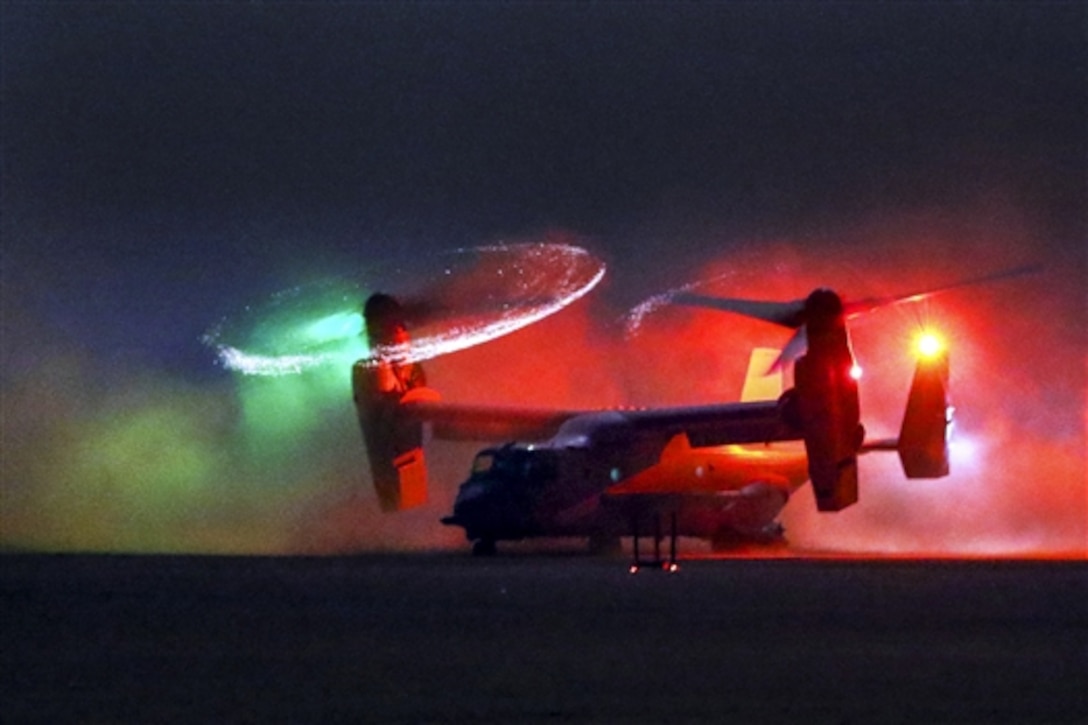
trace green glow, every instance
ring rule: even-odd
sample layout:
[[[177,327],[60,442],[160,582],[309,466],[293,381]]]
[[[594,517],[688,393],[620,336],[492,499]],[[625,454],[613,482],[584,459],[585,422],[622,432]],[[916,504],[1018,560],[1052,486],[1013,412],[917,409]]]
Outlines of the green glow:
[[[224,367],[249,376],[287,376],[318,368],[347,369],[356,360],[369,354],[363,334],[364,324],[361,307],[368,294],[358,286],[341,279],[330,279],[314,285],[295,287],[274,295],[265,303],[224,322],[207,335],[205,340],[216,348]]]
[[[239,399],[241,403],[243,430],[248,446],[253,453],[289,463],[295,452],[311,448],[341,425],[352,431],[353,407],[350,380],[350,365],[335,367],[328,366],[306,370],[296,375],[274,376],[249,376],[239,381]]]
[[[363,328],[363,315],[358,312],[339,312],[327,316],[308,325],[305,331],[305,335],[316,342],[321,343],[348,338],[355,338],[362,334]]]
[[[246,455],[276,470],[276,481],[298,480],[312,475],[303,461],[313,459],[307,452],[327,446],[331,440],[341,440],[340,431],[356,431],[351,393],[351,369],[354,362],[369,355],[364,332],[362,305],[369,294],[359,285],[341,278],[328,278],[318,283],[289,288],[219,324],[204,339],[216,348],[224,367],[237,373],[235,387],[240,411],[238,434]]]

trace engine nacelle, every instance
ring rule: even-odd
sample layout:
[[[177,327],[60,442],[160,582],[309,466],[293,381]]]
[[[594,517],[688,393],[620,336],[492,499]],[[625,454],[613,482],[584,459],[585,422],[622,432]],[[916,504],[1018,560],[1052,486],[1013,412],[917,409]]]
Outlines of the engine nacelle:
[[[360,362],[353,367],[353,391],[360,427],[365,441],[372,479],[383,511],[397,511],[421,505],[427,502],[427,474],[424,454],[425,432],[423,424],[410,413],[409,404],[415,400],[434,400],[438,394],[426,387],[416,387],[402,394],[384,391],[377,387],[381,372]]]
[[[423,370],[418,363],[404,362],[391,355],[387,358],[377,357],[359,361],[353,366],[352,375],[353,396],[368,455],[372,478],[383,511],[396,511],[424,504],[427,499],[427,478],[424,454],[424,425],[409,411],[412,401],[437,399],[437,393],[426,386]],[[407,345],[408,337],[400,304],[389,295],[375,294],[368,299],[364,309],[368,339],[372,350]]]
[[[800,428],[805,444],[811,481],[819,511],[837,511],[856,503],[858,496],[857,456],[864,440],[864,429],[860,421],[860,408],[857,382],[853,376],[854,360],[850,347],[840,298],[830,290],[817,290],[806,300],[808,352],[795,363],[795,385],[796,425]]]
[[[833,365],[820,365],[807,355],[797,361],[795,370],[796,390],[796,416],[805,444],[810,477],[819,511],[837,511],[856,503],[858,496],[857,454],[864,439],[864,429],[861,423],[857,385],[849,375],[849,364],[843,372]]]

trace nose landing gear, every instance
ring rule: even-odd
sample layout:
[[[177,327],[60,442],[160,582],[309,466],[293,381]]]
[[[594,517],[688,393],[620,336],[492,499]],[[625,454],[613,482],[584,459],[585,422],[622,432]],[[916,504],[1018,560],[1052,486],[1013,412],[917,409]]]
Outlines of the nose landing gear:
[[[491,557],[496,554],[497,550],[495,539],[481,538],[472,543],[472,557]]]

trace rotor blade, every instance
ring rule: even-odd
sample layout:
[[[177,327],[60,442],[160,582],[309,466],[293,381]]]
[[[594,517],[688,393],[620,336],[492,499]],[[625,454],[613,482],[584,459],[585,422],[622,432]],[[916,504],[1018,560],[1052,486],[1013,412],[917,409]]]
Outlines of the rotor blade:
[[[844,313],[849,319],[881,307],[910,302],[917,302],[939,294],[969,286],[973,286],[1025,275],[1036,273],[1042,269],[1041,265],[1027,265],[1020,267],[964,280],[944,286],[923,291],[897,296],[870,298],[848,302],[844,304]]]
[[[685,292],[680,292],[669,298],[673,303],[700,308],[731,312],[794,329],[798,328],[803,324],[804,300],[789,302],[772,302],[713,297]]]
[[[807,349],[807,340],[806,327],[802,325],[797,330],[784,347],[776,359],[765,374],[772,374],[777,372],[785,366],[793,363],[803,355]]]

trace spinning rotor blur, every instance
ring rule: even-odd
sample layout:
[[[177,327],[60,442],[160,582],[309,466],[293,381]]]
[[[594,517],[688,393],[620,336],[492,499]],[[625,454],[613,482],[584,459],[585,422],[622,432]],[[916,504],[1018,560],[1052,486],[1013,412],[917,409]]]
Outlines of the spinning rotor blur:
[[[354,277],[337,277],[280,291],[265,301],[213,326],[203,337],[225,368],[249,375],[275,376],[297,374],[310,369],[330,365],[348,366],[360,358],[376,362],[380,356],[393,356],[404,362],[420,361],[474,346],[517,330],[553,314],[588,293],[606,273],[604,264],[580,247],[562,243],[526,243],[461,249],[401,264],[375,267]],[[412,341],[391,350],[369,349],[363,331],[362,303],[369,295],[378,289],[398,295],[412,331]]]

